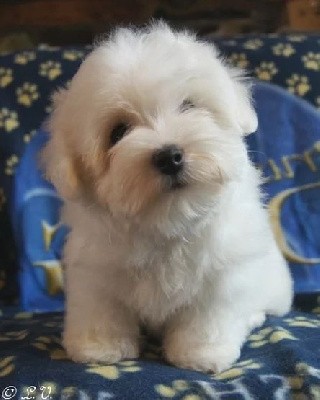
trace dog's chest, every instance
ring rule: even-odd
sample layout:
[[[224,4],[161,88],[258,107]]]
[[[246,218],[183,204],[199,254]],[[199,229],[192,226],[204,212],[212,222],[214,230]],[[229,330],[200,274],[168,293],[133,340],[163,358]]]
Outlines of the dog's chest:
[[[156,325],[164,321],[168,316],[172,314],[178,309],[191,303],[192,299],[201,288],[206,268],[203,255],[205,253],[196,252],[186,245],[180,245],[162,246],[155,243],[144,247],[138,246],[131,252],[131,258],[127,261],[126,276],[126,293],[125,297],[127,305],[135,310],[142,320],[144,320],[147,324]]]

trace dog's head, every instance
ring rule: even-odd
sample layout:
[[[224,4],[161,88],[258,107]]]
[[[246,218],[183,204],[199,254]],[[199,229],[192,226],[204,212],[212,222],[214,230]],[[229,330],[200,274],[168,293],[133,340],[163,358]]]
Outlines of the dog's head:
[[[162,23],[140,31],[119,28],[108,40],[100,42],[83,63],[68,89],[63,89],[54,95],[54,111],[49,123],[51,138],[43,154],[47,174],[62,196],[75,201],[87,199],[102,207],[115,218],[125,218],[146,227],[154,227],[170,235],[193,223],[208,212],[220,190],[227,182],[238,179],[248,161],[242,136],[256,130],[258,120],[252,107],[248,85],[238,71],[227,66],[220,60],[215,49],[212,45],[197,41],[192,35],[185,33],[175,33]]]

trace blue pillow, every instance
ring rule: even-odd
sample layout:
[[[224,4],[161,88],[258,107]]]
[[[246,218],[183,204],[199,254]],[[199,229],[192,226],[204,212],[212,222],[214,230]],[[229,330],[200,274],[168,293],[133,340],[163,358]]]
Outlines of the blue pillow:
[[[264,186],[272,216],[271,220],[279,246],[287,258],[295,281],[295,289],[297,293],[309,293],[320,290],[320,113],[306,102],[288,94],[285,90],[269,84],[258,83],[255,88],[254,96],[260,124],[257,133],[249,136],[247,141],[250,154],[254,162],[261,167],[267,180]],[[23,306],[26,310],[58,310],[63,308],[63,276],[60,261],[62,247],[67,230],[59,224],[59,213],[61,202],[52,186],[43,179],[37,167],[37,154],[47,140],[47,134],[40,130],[30,143],[16,171],[15,180],[15,191],[12,204],[12,214],[16,240],[19,246],[21,298]]]
[[[48,139],[47,133],[39,130],[27,147],[16,172],[14,192],[12,203],[12,218],[19,257],[20,272],[19,270],[20,297],[23,308],[29,311],[55,311],[62,310],[64,305],[63,282],[63,275],[61,261],[61,254],[67,229],[59,221],[59,214],[62,203],[53,186],[43,178],[38,166],[38,154]]]
[[[24,50],[19,52],[0,55],[0,305],[4,303],[12,303],[17,296],[17,260],[9,214],[9,208],[12,200],[11,195],[15,170],[18,163],[28,142],[39,127],[50,111],[50,95],[56,88],[61,86],[71,79],[77,70],[83,58],[89,50],[83,46],[74,48],[52,48],[43,46],[36,49]]]

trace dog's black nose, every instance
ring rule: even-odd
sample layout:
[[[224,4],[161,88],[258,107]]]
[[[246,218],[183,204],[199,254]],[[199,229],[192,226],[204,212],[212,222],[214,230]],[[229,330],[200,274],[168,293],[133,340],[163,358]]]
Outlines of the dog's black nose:
[[[175,145],[167,145],[158,150],[153,154],[152,159],[153,164],[159,172],[165,175],[173,176],[178,174],[182,170],[184,162],[184,154],[182,149]]]

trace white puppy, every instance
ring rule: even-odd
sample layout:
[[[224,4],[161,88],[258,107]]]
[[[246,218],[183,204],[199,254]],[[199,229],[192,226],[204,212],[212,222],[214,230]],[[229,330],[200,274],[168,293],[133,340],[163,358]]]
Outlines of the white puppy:
[[[292,297],[292,285],[287,267],[275,243],[259,191],[260,176],[248,158],[243,136],[257,129],[257,119],[250,100],[250,89],[238,70],[229,67],[219,58],[214,46],[199,41],[187,33],[175,33],[162,23],[141,30],[119,29],[107,40],[101,42],[85,60],[67,90],[60,90],[54,97],[55,109],[48,126],[52,136],[42,155],[47,175],[65,201],[63,221],[71,227],[64,254],[67,299],[64,338],[65,347],[73,360],[83,362],[115,362],[124,358],[134,358],[139,356],[139,325],[143,324],[163,338],[164,354],[168,361],[178,366],[206,371],[220,371],[230,366],[240,355],[240,349],[251,329],[262,324],[267,314],[282,315],[289,310]]]

